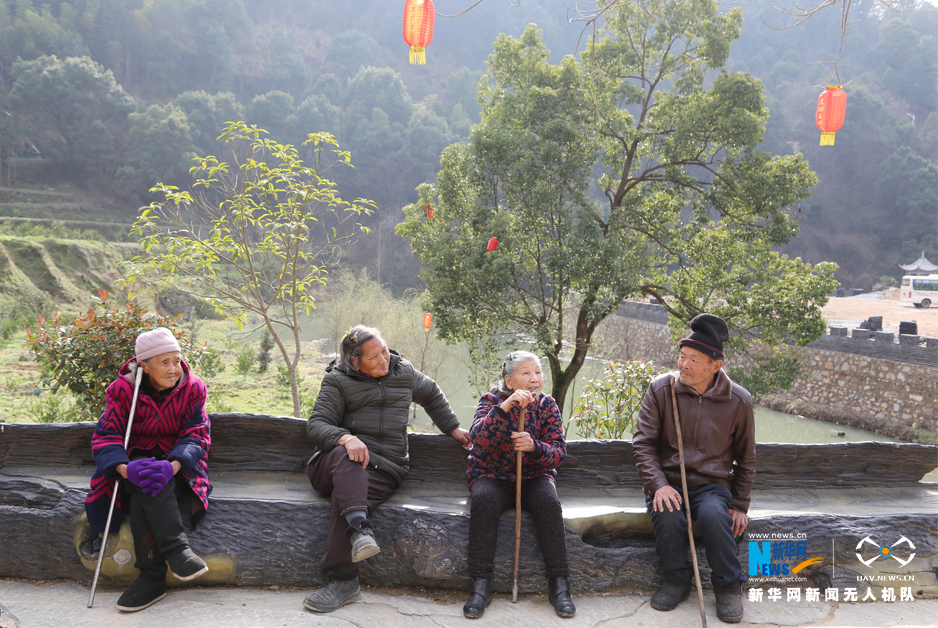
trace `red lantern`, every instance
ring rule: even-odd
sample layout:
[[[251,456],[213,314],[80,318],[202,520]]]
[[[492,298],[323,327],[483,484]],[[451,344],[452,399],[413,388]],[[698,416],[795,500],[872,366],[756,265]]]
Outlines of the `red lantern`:
[[[426,331],[429,331],[433,323],[433,315],[430,313],[425,313],[423,323]]]
[[[820,146],[834,145],[836,132],[842,127],[845,115],[846,99],[846,93],[838,86],[828,86],[826,90],[819,96],[816,115],[816,123],[821,132]]]
[[[489,241],[487,247],[487,252],[492,252],[497,249],[499,243],[497,237],[492,237]]]
[[[431,43],[433,34],[435,15],[433,0],[406,0],[404,9],[403,24],[403,38],[410,47],[410,64],[426,64],[425,47]]]
[[[430,203],[427,203],[426,206],[425,213],[428,219],[432,219],[434,215],[434,211]]]

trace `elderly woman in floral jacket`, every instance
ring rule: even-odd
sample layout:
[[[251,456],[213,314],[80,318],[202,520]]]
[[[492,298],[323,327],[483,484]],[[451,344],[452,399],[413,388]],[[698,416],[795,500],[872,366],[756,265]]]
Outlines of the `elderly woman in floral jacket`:
[[[204,383],[190,373],[187,364],[182,360],[178,341],[169,329],[158,328],[139,335],[136,341],[136,356],[121,367],[118,378],[106,389],[106,409],[98,421],[92,440],[92,452],[97,467],[85,505],[90,526],[94,532],[104,532],[114,481],[121,480],[115,515],[112,520],[111,533],[119,531],[122,510],[129,514],[139,577],[117,601],[118,610],[140,611],[165,597],[167,563],[175,576],[182,581],[192,580],[208,571],[206,563],[190,549],[182,520],[183,512],[193,527],[208,509],[208,497],[212,489],[208,476],[207,456],[210,444],[210,423],[205,407],[207,391]],[[128,448],[123,446],[134,393],[136,368],[143,370]]]
[[[555,488],[556,469],[564,462],[566,455],[561,413],[554,399],[542,392],[544,378],[537,355],[524,351],[509,353],[503,364],[502,381],[480,399],[470,432],[473,448],[468,460],[468,476],[471,495],[468,560],[469,574],[472,579],[470,595],[463,609],[467,618],[480,618],[490,601],[499,518],[502,512],[515,505],[516,453],[522,451],[522,508],[533,516],[548,578],[548,598],[560,617],[572,617],[576,610],[570,595],[567,580],[569,575],[561,504]],[[524,430],[518,430],[521,411],[526,411]]]

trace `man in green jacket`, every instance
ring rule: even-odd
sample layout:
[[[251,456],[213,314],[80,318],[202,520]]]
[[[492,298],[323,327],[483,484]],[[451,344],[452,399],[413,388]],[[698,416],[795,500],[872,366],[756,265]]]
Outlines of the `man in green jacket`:
[[[331,495],[331,519],[325,551],[320,563],[321,587],[304,598],[304,606],[311,611],[325,613],[361,599],[357,563],[380,552],[367,514],[389,498],[402,482],[408,470],[407,426],[409,409],[412,401],[422,405],[437,427],[465,446],[469,444],[468,432],[460,428],[458,419],[437,384],[394,351],[389,350],[377,329],[359,325],[352,328],[341,341],[339,358],[328,365],[313,412],[307,423],[307,434],[317,450],[307,468],[313,489]]]

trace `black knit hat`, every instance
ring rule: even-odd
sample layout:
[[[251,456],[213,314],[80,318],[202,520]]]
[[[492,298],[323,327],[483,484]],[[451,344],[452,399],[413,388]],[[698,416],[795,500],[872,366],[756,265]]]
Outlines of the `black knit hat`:
[[[729,340],[729,334],[726,322],[720,317],[705,313],[695,317],[690,324],[692,331],[690,335],[679,342],[679,347],[688,347],[698,350],[715,359],[724,360],[723,343]]]

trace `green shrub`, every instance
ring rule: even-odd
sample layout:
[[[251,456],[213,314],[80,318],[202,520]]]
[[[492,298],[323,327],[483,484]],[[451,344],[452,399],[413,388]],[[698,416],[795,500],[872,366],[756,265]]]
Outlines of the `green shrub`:
[[[260,343],[260,349],[257,356],[258,362],[258,373],[264,373],[267,371],[271,358],[271,351],[274,346],[273,338],[268,329],[265,329]]]
[[[658,373],[652,363],[636,360],[632,360],[622,363],[610,363],[604,370],[601,379],[589,379],[585,390],[575,403],[572,420],[581,436],[586,438],[617,439],[632,431],[636,416],[649,383]]]
[[[160,327],[166,327],[172,330],[180,344],[184,358],[188,361],[197,361],[205,346],[194,346],[183,330],[178,328],[174,320],[154,314],[132,301],[121,307],[108,302],[109,291],[100,290],[95,306],[68,321],[56,313],[51,320],[39,317],[37,329],[27,329],[26,345],[34,352],[43,372],[42,384],[56,394],[61,388],[74,393],[76,409],[82,417],[93,421],[103,412],[105,404],[104,390],[117,376],[121,366],[134,355],[136,338],[140,333]]]
[[[73,422],[85,420],[93,420],[94,418],[83,413],[78,406],[63,390],[58,393],[44,392],[26,402],[26,411],[37,423],[50,423]]]
[[[201,378],[205,381],[213,379],[225,370],[225,365],[222,360],[220,353],[211,349],[206,349],[201,355],[195,366],[196,369]]]
[[[230,413],[234,411],[231,405],[223,400],[220,395],[214,395],[210,393],[206,403],[206,412],[210,414],[219,413]]]
[[[245,344],[236,357],[236,371],[243,377],[247,375],[253,368],[255,359],[254,352],[250,345]]]
[[[275,383],[281,390],[290,391],[291,384],[290,383],[290,375],[289,370],[286,365],[282,363],[277,363],[277,374],[275,377]],[[302,395],[302,385],[305,379],[297,374],[297,385]]]

